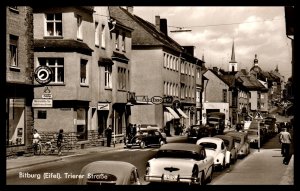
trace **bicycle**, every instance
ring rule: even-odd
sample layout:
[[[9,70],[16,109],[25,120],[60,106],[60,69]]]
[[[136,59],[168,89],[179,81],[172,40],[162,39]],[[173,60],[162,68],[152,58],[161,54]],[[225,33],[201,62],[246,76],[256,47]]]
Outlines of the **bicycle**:
[[[53,143],[50,141],[48,141],[44,143],[42,147],[43,148],[43,152],[45,155],[54,154],[57,150],[57,154],[60,155],[67,155],[72,148],[70,144],[67,142],[63,142],[61,146],[58,148],[56,144],[57,143]],[[60,150],[60,154],[59,152]]]
[[[37,143],[33,143],[33,147],[32,145],[33,149],[33,154],[36,155],[41,155],[42,151],[42,147],[43,147],[42,143],[40,141]]]

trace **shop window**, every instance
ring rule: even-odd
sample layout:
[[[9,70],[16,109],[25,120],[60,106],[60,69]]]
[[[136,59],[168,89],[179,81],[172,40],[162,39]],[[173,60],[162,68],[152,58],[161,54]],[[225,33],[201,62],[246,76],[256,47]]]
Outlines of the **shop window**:
[[[47,119],[47,111],[45,111],[39,110],[37,116],[38,114],[37,118],[40,119]]]
[[[86,109],[82,108],[78,108],[77,111],[77,139],[80,140],[87,140],[87,114]]]
[[[25,143],[24,139],[25,139],[25,112],[25,99],[19,99],[9,98],[11,99],[7,99],[7,105],[8,121],[7,125],[6,142],[7,146],[9,146],[24,145]]]

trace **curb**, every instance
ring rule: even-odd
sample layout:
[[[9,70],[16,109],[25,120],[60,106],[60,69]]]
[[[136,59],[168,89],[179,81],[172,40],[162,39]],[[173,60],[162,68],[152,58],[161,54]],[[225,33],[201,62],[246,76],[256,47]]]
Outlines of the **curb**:
[[[287,168],[280,182],[280,185],[294,185],[294,156],[293,154],[290,160]]]

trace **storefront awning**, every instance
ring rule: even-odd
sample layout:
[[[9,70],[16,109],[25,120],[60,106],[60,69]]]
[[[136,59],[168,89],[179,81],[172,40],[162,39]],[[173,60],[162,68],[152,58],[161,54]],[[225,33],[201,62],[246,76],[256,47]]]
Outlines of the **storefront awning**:
[[[170,121],[175,118],[173,116],[170,112],[166,111],[164,113],[164,119],[165,123],[163,124],[166,124],[166,122]]]
[[[125,105],[131,106],[138,105],[153,105],[153,103],[152,102],[140,101],[136,101],[134,102],[129,102]]]
[[[176,112],[171,108],[170,107],[166,107],[166,108],[171,114],[174,118],[175,119],[180,119],[180,118]]]
[[[177,110],[182,117],[188,119],[186,118],[190,118],[179,108],[177,108]]]

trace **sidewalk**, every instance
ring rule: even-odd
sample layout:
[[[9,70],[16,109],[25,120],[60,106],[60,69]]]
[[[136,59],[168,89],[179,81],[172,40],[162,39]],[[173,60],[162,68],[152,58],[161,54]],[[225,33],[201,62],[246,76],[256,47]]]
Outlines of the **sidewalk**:
[[[282,164],[283,158],[281,155],[280,149],[260,149],[260,151],[256,150],[251,153],[243,159],[239,159],[241,160],[236,164],[231,166],[229,172],[217,177],[217,178],[212,181],[211,185],[294,185],[294,158],[293,155],[288,165]]]
[[[101,146],[96,146],[83,149],[74,149],[69,152],[66,156],[51,155],[45,156],[47,155],[43,155],[35,156],[37,155],[29,156],[20,156],[16,158],[10,158],[6,159],[6,170],[11,170],[19,168],[32,166],[45,163],[53,162],[61,160],[65,158],[72,157],[80,155],[84,155],[90,153],[102,152],[114,150],[123,149],[125,144],[121,143],[120,144],[116,144],[115,147],[112,144],[111,147]],[[184,135],[182,136],[167,137],[167,141],[169,142],[173,140],[184,138],[187,137]]]

